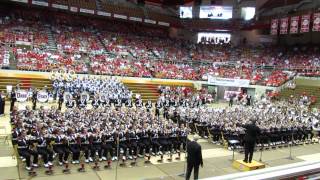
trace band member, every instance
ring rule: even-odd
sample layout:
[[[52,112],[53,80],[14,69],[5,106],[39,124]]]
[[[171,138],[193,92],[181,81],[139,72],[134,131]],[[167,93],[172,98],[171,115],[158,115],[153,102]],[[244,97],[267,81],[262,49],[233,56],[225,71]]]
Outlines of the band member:
[[[126,100],[125,106],[129,108],[130,108],[134,105],[132,105],[132,100],[130,98]]]
[[[151,137],[150,139],[151,132],[150,128],[147,127],[147,124],[144,124],[144,127],[141,132],[140,130],[137,134],[139,138],[139,144],[138,142],[139,147],[139,151],[140,149],[138,156],[141,157],[142,157],[143,153],[143,150],[145,150],[145,155],[148,156],[149,156],[151,145]]]
[[[160,114],[160,109],[162,108],[162,104],[160,100],[158,100],[156,105],[155,116],[159,118]]]
[[[80,109],[86,108],[87,104],[86,96],[85,95],[81,95],[81,96],[77,103],[78,108],[82,108]]]
[[[37,97],[37,91],[38,90],[34,89],[32,95],[32,105],[33,103],[32,109],[35,110],[36,109]]]
[[[73,100],[72,99],[68,99],[66,103],[66,107],[70,109],[71,108],[73,108],[75,104]]]
[[[169,135],[169,140],[170,140],[173,151],[174,154],[175,152],[179,151],[180,147],[178,132],[179,134],[179,128],[176,128],[178,127],[174,124]]]
[[[0,91],[0,116],[4,115],[5,111],[5,101],[6,103],[4,93],[1,93]]]
[[[167,108],[171,107],[170,106],[170,100],[168,99],[166,99],[164,103],[164,106]]]
[[[73,131],[69,137],[70,140],[69,145],[70,150],[72,153],[72,164],[79,164],[80,162],[80,156],[81,144],[81,140],[80,136],[76,134]]]
[[[103,151],[102,161],[103,160],[111,159],[112,161],[117,160],[117,158],[114,154],[114,149],[116,145],[116,134],[111,132],[113,131],[111,129],[110,127],[107,133],[106,131],[102,136],[102,143],[101,147]],[[110,154],[110,158],[108,158],[108,154]]]
[[[59,97],[58,102],[58,109],[61,110],[62,106],[62,104],[64,100],[63,94],[64,94],[62,90],[60,92],[59,90],[58,99]]]
[[[122,107],[122,100],[121,99],[117,99],[115,102],[114,106],[118,109],[117,110]]]
[[[129,148],[128,144],[129,146],[128,132],[127,128],[125,131],[123,126],[122,125],[121,131],[119,133],[119,148],[120,152],[123,156],[122,155],[123,160],[124,160],[128,159],[126,158],[127,154],[127,149]]]
[[[171,142],[170,144],[169,139],[169,133],[167,129],[161,129],[159,133],[159,142],[161,146],[161,152],[164,153],[168,153],[168,151],[170,151]]]
[[[143,105],[142,99],[140,98],[136,100],[136,107],[141,108]]]
[[[181,126],[179,132],[179,142],[177,143],[181,143],[179,145],[180,148],[181,144],[182,144],[183,151],[186,151],[187,138],[189,131],[184,125],[185,124],[181,124]]]
[[[152,154],[153,156],[157,154],[160,155],[161,151],[160,153],[160,146],[161,146],[159,142],[159,132],[157,128],[155,126],[155,129],[153,129],[152,134],[151,140],[152,146]]]
[[[101,146],[102,142],[101,141],[101,137],[99,135],[99,131],[100,133],[99,129],[94,129],[94,131],[89,138],[90,154],[90,156],[93,161],[95,160],[95,156],[96,152],[98,153],[99,161],[102,161],[102,150]]]
[[[47,131],[46,133],[44,129],[41,129],[40,134],[38,137],[37,142],[37,150],[38,154],[42,156],[44,164],[44,167],[48,167],[54,165],[52,164],[53,160],[53,152],[50,148],[49,150],[49,146],[51,146],[51,138],[47,137]]]
[[[92,107],[94,108],[98,108],[99,107],[101,102],[100,101],[98,98],[94,98],[92,101]]]
[[[104,102],[101,104],[105,107],[111,107],[111,103],[109,98],[106,98]]]
[[[10,113],[12,111],[15,103],[17,99],[16,98],[16,92],[14,88],[13,88],[11,92],[10,100],[11,98],[10,103],[11,101],[10,106]]]
[[[27,170],[31,170],[31,158],[33,155],[33,162],[32,166],[34,167],[38,167],[38,154],[34,147],[33,146],[32,148],[33,144],[31,146],[30,142],[32,143],[34,142],[28,141],[30,140],[26,138],[26,132],[24,131],[22,131],[17,141],[17,143],[18,147],[17,147],[19,155],[23,157],[25,159],[26,163],[26,168]]]
[[[138,143],[138,138],[139,138],[137,134],[136,133],[137,130],[136,127],[133,127],[132,130],[131,130],[127,133],[129,133],[128,137],[129,135],[129,141],[128,143],[130,148],[129,155],[129,159],[132,159],[132,155],[135,160],[137,158],[138,146],[137,141]]]
[[[152,108],[152,103],[149,99],[146,104],[145,105],[145,106],[147,110],[147,112],[151,112],[150,111]]]
[[[82,132],[80,136],[81,140],[81,150],[84,152],[85,160],[86,163],[93,162],[93,159],[90,157],[88,156],[90,155],[89,152],[90,148],[89,143],[90,145],[89,141],[89,137],[88,134],[87,129],[82,129]]]
[[[63,163],[68,163],[69,150],[68,147],[68,141],[66,137],[61,130],[58,130],[58,133],[56,138],[55,139],[55,143],[53,147],[53,150],[58,154],[59,158],[59,165],[63,165]]]

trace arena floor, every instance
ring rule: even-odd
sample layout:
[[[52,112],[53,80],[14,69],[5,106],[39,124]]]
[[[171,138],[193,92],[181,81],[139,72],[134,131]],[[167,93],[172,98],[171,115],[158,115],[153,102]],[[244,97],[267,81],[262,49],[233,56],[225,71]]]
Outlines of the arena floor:
[[[154,180],[163,179],[167,180],[172,179],[182,180],[184,178],[177,175],[181,174],[184,170],[185,163],[183,160],[170,162],[158,163],[157,162],[158,157],[151,159],[151,164],[146,165],[143,163],[144,159],[139,159],[137,166],[133,167],[129,166],[130,162],[128,162],[128,167],[120,167],[116,168],[116,163],[112,163],[112,169],[105,170],[103,167],[106,163],[100,163],[101,169],[100,171],[96,171],[91,168],[93,164],[86,165],[86,172],[81,173],[76,170],[80,167],[71,165],[70,164],[71,174],[66,175],[62,173],[62,168],[58,166],[54,166],[54,175],[49,176],[44,173],[45,169],[43,168],[36,169],[37,175],[36,177],[32,177],[32,179],[51,180],[60,180],[69,179],[86,180],[113,179],[130,180],[140,179],[149,180]],[[232,151],[224,149],[220,146],[215,145],[204,139],[199,140],[203,150],[204,167],[200,169],[200,178],[203,178],[222,175],[239,172],[239,171],[231,167]],[[293,160],[288,159],[289,155],[289,148],[285,148],[273,150],[264,151],[262,155],[262,160],[266,165],[267,167],[271,167],[309,160],[320,160],[320,144],[314,144],[312,145],[305,145],[297,146],[292,148]],[[16,160],[13,156],[13,149],[11,143],[3,143],[3,139],[0,139],[0,180],[11,179],[31,179],[24,168],[24,164]],[[8,112],[9,108],[7,102],[6,111],[6,116],[0,118],[0,126],[5,126],[7,134],[11,132],[10,128]],[[235,159],[243,159],[243,154],[235,153]],[[256,152],[254,156],[255,161],[260,159],[260,152]],[[218,107],[225,106],[225,104],[214,104]],[[19,105],[24,107],[24,104]]]

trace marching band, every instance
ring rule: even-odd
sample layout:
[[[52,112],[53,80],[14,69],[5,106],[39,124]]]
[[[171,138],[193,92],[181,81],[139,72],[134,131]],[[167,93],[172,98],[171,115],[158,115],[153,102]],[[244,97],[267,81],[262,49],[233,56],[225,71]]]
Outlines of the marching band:
[[[90,91],[91,86],[76,85],[65,87],[63,85],[56,89],[59,105],[59,109],[54,106],[49,109],[44,108],[34,109],[27,106],[25,110],[18,110],[14,106],[11,115],[11,122],[14,128],[12,134],[13,142],[18,148],[18,152],[22,159],[26,161],[26,170],[38,166],[38,159],[40,154],[45,167],[52,165],[54,160],[54,156],[58,155],[58,165],[67,164],[70,158],[73,165],[81,162],[82,153],[84,157],[83,161],[87,163],[99,161],[135,159],[139,157],[145,157],[175,153],[186,150],[187,137],[189,133],[196,133],[205,138],[211,138],[212,142],[218,144],[222,143],[230,147],[228,140],[238,139],[242,146],[245,133],[243,126],[250,119],[255,119],[258,126],[261,130],[261,134],[258,138],[258,144],[263,146],[283,144],[290,142],[299,143],[313,140],[313,129],[319,128],[320,117],[318,113],[313,113],[298,104],[290,103],[282,101],[276,102],[263,101],[257,102],[252,106],[236,105],[226,108],[211,108],[206,105],[206,101],[200,98],[195,98],[195,94],[188,96],[177,96],[163,95],[154,103],[148,101],[144,104],[141,98],[137,98],[133,104],[129,91],[123,85],[114,79],[105,80],[96,80],[103,84],[97,87],[97,91]],[[62,102],[65,102],[66,110],[61,112]],[[114,94],[106,93],[111,88]]]

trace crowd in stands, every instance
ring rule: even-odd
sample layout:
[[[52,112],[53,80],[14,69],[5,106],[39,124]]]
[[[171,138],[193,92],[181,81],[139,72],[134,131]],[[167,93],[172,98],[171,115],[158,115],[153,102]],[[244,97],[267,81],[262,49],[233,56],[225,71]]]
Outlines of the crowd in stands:
[[[8,50],[6,49],[8,48],[2,47],[0,49],[0,68],[9,68],[10,64],[10,54]]]
[[[100,54],[105,51],[104,50],[104,49],[97,37],[91,29],[87,29],[83,27],[79,28],[70,26],[57,25],[52,27],[52,30],[57,43],[57,47],[59,51],[71,54],[79,53],[92,54]]]
[[[12,51],[16,61],[18,69],[25,70],[50,71],[56,69],[60,69],[82,73],[90,73],[122,76],[145,77],[172,79],[197,80],[207,80],[209,75],[235,79],[248,79],[253,84],[272,86],[280,86],[297,74],[309,76],[318,76],[320,63],[319,58],[319,48],[312,48],[298,47],[287,49],[269,47],[263,48],[233,47],[229,44],[218,45],[214,44],[195,44],[188,41],[178,40],[169,38],[165,29],[158,29],[117,22],[112,23],[108,22],[103,27],[101,21],[93,21],[90,26],[73,25],[68,18],[46,25],[40,21],[24,19],[11,19],[7,17],[1,21],[0,30],[0,43],[13,46],[8,52]],[[47,41],[51,32],[56,50],[48,48],[53,45]],[[20,44],[29,46],[21,48]]]
[[[22,70],[29,70],[46,71],[50,71],[56,69],[60,69],[65,70],[74,71],[78,73],[87,73],[88,69],[84,61],[80,60],[81,56],[82,55],[70,55],[62,54],[55,52],[44,51],[39,49],[35,49],[31,50],[23,49],[17,48],[19,49],[13,49],[13,52],[15,56],[15,58],[17,62],[17,69]]]

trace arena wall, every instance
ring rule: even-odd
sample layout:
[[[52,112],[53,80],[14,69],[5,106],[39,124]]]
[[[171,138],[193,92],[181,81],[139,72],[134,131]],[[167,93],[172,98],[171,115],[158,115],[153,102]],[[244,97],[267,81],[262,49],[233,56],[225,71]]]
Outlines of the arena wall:
[[[212,86],[211,89],[217,89],[218,86],[214,85],[215,84],[210,84],[206,81],[200,81],[182,80],[168,79],[148,78],[126,77],[114,76],[120,79],[123,83],[128,84],[132,83],[135,84],[151,84],[169,86],[181,86],[190,87],[194,88],[198,90],[205,86]],[[0,78],[5,78],[28,79],[32,79],[47,80],[51,79],[52,73],[48,72],[21,71],[13,70],[2,70],[0,73]],[[283,86],[278,87],[274,87],[254,85],[249,85],[247,88],[250,95],[256,98],[260,98],[260,97],[265,95],[266,91],[279,91]],[[307,80],[308,84],[320,86],[320,80],[315,80],[309,79],[311,80]],[[77,76],[92,76],[101,77],[101,75],[93,75],[81,74],[77,74]],[[297,84],[305,83],[304,80],[301,80],[297,79]],[[102,75],[105,77],[109,77],[111,76]]]

